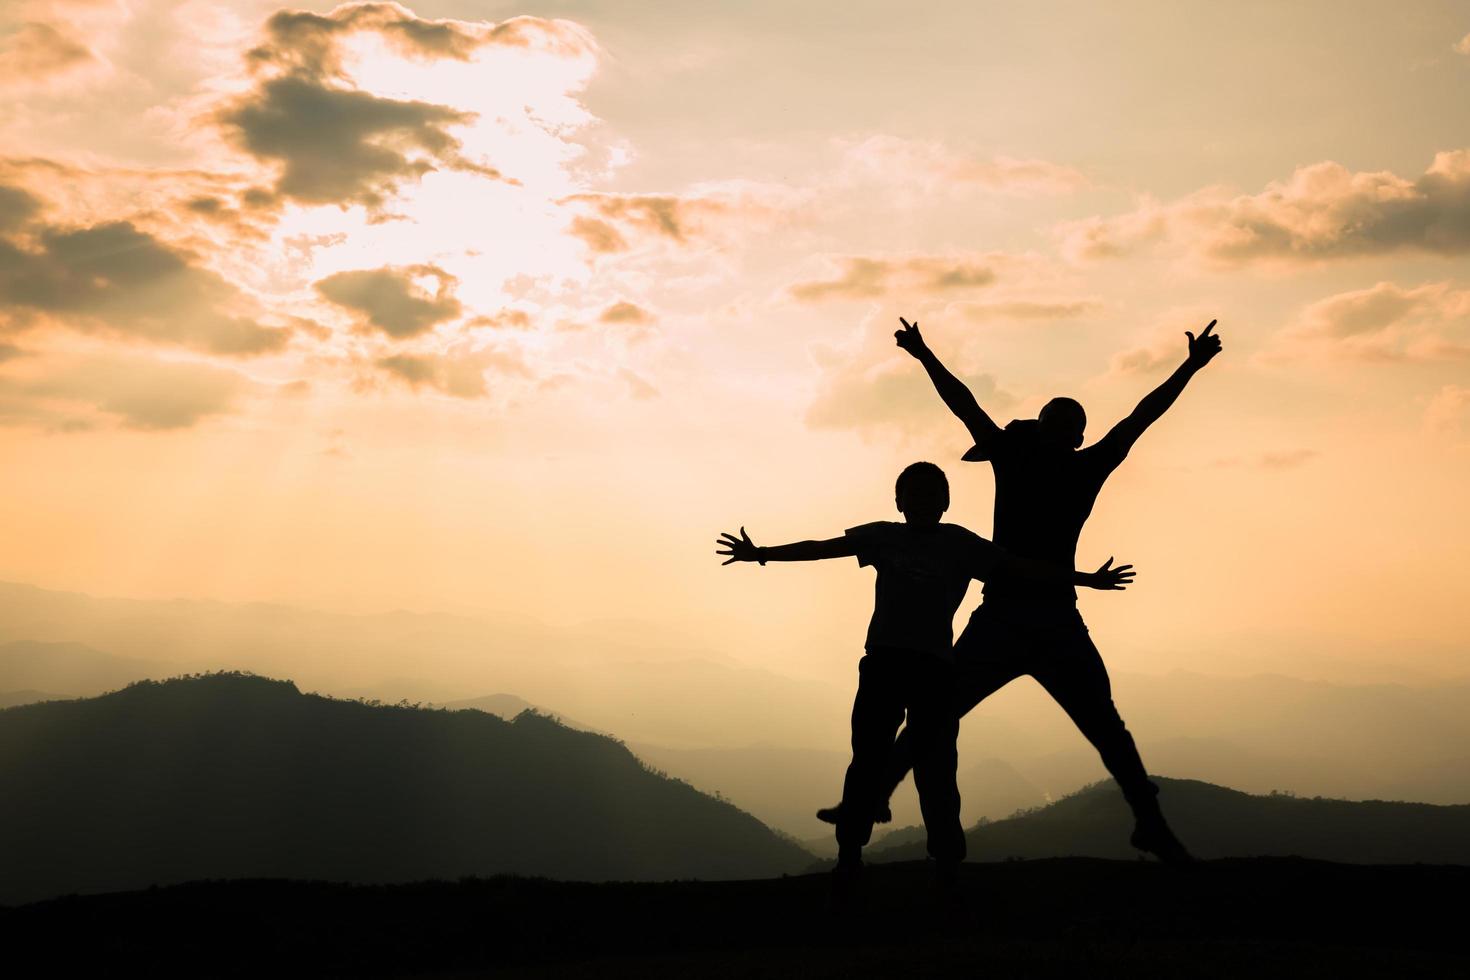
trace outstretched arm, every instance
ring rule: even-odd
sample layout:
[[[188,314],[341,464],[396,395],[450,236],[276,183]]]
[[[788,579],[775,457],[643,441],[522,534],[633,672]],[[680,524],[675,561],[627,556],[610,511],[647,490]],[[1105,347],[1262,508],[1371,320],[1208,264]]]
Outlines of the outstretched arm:
[[[902,328],[894,334],[897,345],[909,353],[923,365],[937,392],[948,408],[965,425],[976,444],[985,443],[1001,430],[980,406],[968,387],[948,370],[927,346],[918,330],[918,322],[911,324],[900,316]]]
[[[716,544],[726,550],[717,550],[716,555],[729,556],[722,566],[737,562],[757,562],[762,565],[769,561],[805,561],[854,556],[856,552],[853,539],[846,536],[832,539],[804,541],[770,547],[757,547],[741,527],[739,537],[724,531]]]
[[[1198,337],[1187,330],[1188,354],[1184,362],[1164,382],[1142,399],[1132,413],[1113,427],[1098,445],[1107,448],[1120,460],[1147,428],[1160,418],[1175,402],[1193,376],[1213,359],[1222,349],[1220,337],[1212,332],[1217,321],[1212,320]]]
[[[1124,590],[1131,584],[1135,576],[1132,565],[1112,566],[1112,556],[1095,572],[1074,571],[1055,565],[1030,559],[1006,555],[992,572],[992,579],[1000,578],[1041,584],[1072,585],[1103,590]]]

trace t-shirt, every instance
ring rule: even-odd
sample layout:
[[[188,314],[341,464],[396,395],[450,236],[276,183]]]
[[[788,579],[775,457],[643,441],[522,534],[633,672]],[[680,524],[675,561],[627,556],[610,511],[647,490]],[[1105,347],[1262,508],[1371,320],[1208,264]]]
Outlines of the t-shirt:
[[[888,647],[925,652],[948,658],[953,646],[952,621],[972,578],[987,578],[1004,555],[987,540],[956,524],[917,525],[882,521],[854,527],[844,533],[853,541],[859,565],[874,567],[877,573],[874,610],[867,633],[866,648]]]
[[[964,454],[965,461],[990,461],[995,473],[994,543],[1010,554],[1043,562],[1070,570],[1074,568],[1078,538],[1105,480],[1126,456],[1126,448],[1107,438],[1085,449],[1073,450],[1043,441],[1036,420],[1015,420],[986,442]],[[1011,580],[986,583],[985,598],[1058,599],[1076,601],[1076,590],[1070,585]]]

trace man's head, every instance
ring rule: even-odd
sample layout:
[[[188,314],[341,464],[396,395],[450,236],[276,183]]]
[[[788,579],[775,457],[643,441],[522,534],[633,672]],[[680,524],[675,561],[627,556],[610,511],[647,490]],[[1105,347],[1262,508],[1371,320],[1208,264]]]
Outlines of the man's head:
[[[1070,449],[1077,449],[1082,445],[1086,422],[1086,416],[1081,404],[1071,398],[1057,397],[1048,402],[1039,413],[1038,421],[1042,437],[1048,442]]]
[[[916,462],[905,468],[898,477],[895,488],[895,501],[898,509],[910,524],[936,524],[949,506],[949,485],[944,472],[935,464],[928,462]]]

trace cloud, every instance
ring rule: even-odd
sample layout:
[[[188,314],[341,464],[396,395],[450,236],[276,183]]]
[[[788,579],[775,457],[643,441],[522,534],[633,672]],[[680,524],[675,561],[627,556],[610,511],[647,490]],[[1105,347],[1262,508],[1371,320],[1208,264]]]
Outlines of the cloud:
[[[903,257],[846,256],[836,259],[837,271],[827,278],[800,281],[789,286],[787,292],[800,302],[818,302],[828,300],[874,299],[896,293],[907,295],[953,292],[987,287],[995,282],[996,255],[927,256],[929,255]]]
[[[1320,451],[1304,448],[1288,450],[1264,452],[1244,457],[1238,456],[1224,457],[1215,461],[1214,465],[1221,468],[1233,468],[1244,467],[1267,471],[1284,471],[1298,468],[1321,455]]]
[[[905,139],[888,135],[874,135],[846,147],[838,180],[845,183],[872,182],[899,184],[906,190],[919,189],[929,194],[945,191],[970,190],[1013,196],[1063,195],[1088,187],[1088,179],[1077,169],[1038,159],[1020,159],[1003,155],[983,158],[961,154],[940,142]]]
[[[462,313],[462,306],[453,293],[458,280],[433,264],[406,267],[387,267],[378,269],[345,271],[327,277],[313,284],[316,291],[334,304],[362,315],[366,324],[396,339],[416,336],[443,322],[454,319]],[[420,284],[427,279],[435,280],[432,294]]]
[[[696,243],[718,239],[731,230],[767,226],[784,218],[795,208],[797,196],[788,188],[734,181],[686,195],[583,193],[563,197],[557,203],[575,212],[567,232],[580,240],[593,254],[610,254],[629,251],[646,241],[687,247]]]
[[[471,124],[475,114],[432,102],[386,98],[356,87],[347,70],[348,40],[357,35],[375,35],[396,55],[413,60],[468,61],[477,50],[491,46],[540,50],[571,57],[593,52],[596,46],[585,29],[566,21],[519,17],[500,23],[422,19],[397,3],[349,3],[323,15],[305,11],[280,11],[266,22],[264,43],[251,50],[246,59],[257,79],[254,88],[226,104],[215,117],[229,139],[247,153],[278,168],[273,195],[257,202],[267,207],[280,197],[308,204],[361,204],[376,212],[401,185],[440,168],[469,171],[491,179],[506,179],[496,168],[468,159],[453,129]]]
[[[731,215],[735,209],[731,203],[708,198],[671,195],[633,195],[598,193],[570,195],[557,203],[590,212],[575,216],[567,231],[579,239],[595,254],[607,254],[631,250],[633,241],[652,239],[684,245],[693,237],[706,233],[712,221]]]
[[[639,400],[647,400],[659,397],[660,393],[658,389],[648,381],[629,369],[622,367],[619,371],[619,376],[627,386],[632,398]]]
[[[574,236],[579,239],[595,254],[608,254],[626,251],[631,247],[628,242],[613,225],[608,222],[584,216],[577,216],[567,230]]]
[[[17,87],[29,88],[44,84],[55,78],[96,62],[97,56],[87,45],[69,35],[55,25],[42,22],[26,22],[10,33],[0,37],[0,88]]]
[[[266,23],[267,42],[250,51],[247,57],[252,64],[318,76],[345,77],[342,42],[352,34],[375,33],[399,56],[423,60],[469,60],[477,49],[489,46],[532,48],[572,57],[595,51],[595,43],[585,30],[573,22],[522,16],[499,23],[423,19],[396,2],[361,2],[342,4],[326,15],[297,10],[282,10],[273,15]]]
[[[467,326],[474,327],[485,327],[501,329],[531,329],[534,324],[531,314],[526,310],[514,308],[504,308],[494,313],[478,315],[468,321]]]
[[[1454,436],[1464,433],[1470,433],[1470,387],[1453,384],[1445,384],[1428,402],[1424,416],[1425,425],[1432,432]]]
[[[113,417],[126,427],[148,431],[164,431],[190,428],[209,417],[232,412],[240,395],[248,389],[247,381],[233,371],[191,362],[170,362],[135,357],[95,356],[66,359],[40,374],[22,378],[0,376],[0,416],[12,422],[40,424],[56,430],[73,431],[94,427],[88,412],[99,412]]]
[[[113,221],[88,226],[22,225],[23,235],[0,239],[0,309],[0,319],[8,312],[11,326],[22,328],[49,320],[82,331],[107,332],[160,344],[173,344],[217,354],[248,355],[278,350],[286,344],[290,330],[263,325],[241,312],[248,305],[238,289],[204,265],[198,255],[167,243],[127,221]],[[12,194],[10,214],[34,214],[36,209]]]
[[[7,234],[17,230],[41,213],[42,205],[40,199],[22,188],[0,184],[0,234]]]
[[[337,88],[298,75],[266,80],[256,90],[217,116],[242,149],[259,159],[280,165],[280,174],[273,188],[278,195],[308,204],[360,204],[379,209],[404,180],[420,178],[440,165],[458,167],[460,142],[447,131],[454,125],[468,123],[473,116],[449,107],[421,102],[386,99],[361,91]]]
[[[1286,181],[1273,182],[1257,195],[1232,195],[1218,188],[1205,189],[1168,205],[1146,200],[1132,212],[1063,224],[1059,229],[1063,250],[1075,258],[1098,259],[1124,255],[1156,242],[1175,242],[1209,265],[1234,266],[1257,263],[1293,264],[1411,252],[1453,256],[1470,253],[1470,149],[1438,152],[1427,171],[1412,181],[1389,172],[1354,172],[1333,161],[1298,168]]]
[[[529,377],[530,371],[515,353],[490,348],[478,350],[464,349],[443,354],[397,354],[379,358],[373,362],[375,367],[414,390],[427,388],[460,398],[480,398],[490,393],[484,375],[488,369],[507,376]]]
[[[1264,355],[1269,359],[1328,356],[1378,361],[1414,360],[1431,361],[1470,358],[1470,290],[1453,289],[1447,281],[1408,288],[1384,280],[1368,288],[1336,294],[1306,306],[1290,325],[1280,331]]]
[[[883,430],[909,435],[943,424],[950,417],[920,365],[894,345],[893,331],[887,328],[887,318],[870,317],[864,324],[856,347],[848,352],[819,347],[812,350],[823,373],[804,420],[812,429],[852,429],[868,435]],[[993,414],[1003,412],[1015,406],[1017,399],[998,388],[995,377],[966,370],[964,355],[953,355],[948,367],[967,384],[985,409]]]
[[[611,324],[622,324],[636,326],[644,326],[652,324],[657,319],[654,315],[645,309],[629,301],[619,301],[609,306],[602,311],[598,318],[600,322]]]
[[[1187,330],[1198,334],[1214,317],[1204,307],[1181,307],[1168,310],[1157,317],[1153,325],[1145,334],[1146,339],[1137,345],[1114,354],[1110,359],[1109,373],[1116,375],[1149,375],[1178,367],[1188,354]]]
[[[1102,302],[1092,297],[1074,300],[1056,301],[1028,299],[1020,299],[990,302],[959,302],[951,304],[945,309],[946,314],[956,313],[973,321],[985,321],[997,318],[1021,320],[1041,320],[1050,321],[1079,318],[1100,312],[1104,307]]]

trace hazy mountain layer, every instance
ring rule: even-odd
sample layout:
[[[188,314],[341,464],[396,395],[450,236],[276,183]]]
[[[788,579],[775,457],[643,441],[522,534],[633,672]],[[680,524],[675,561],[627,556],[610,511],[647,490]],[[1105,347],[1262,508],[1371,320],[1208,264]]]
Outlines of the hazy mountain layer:
[[[1194,780],[1160,779],[1162,804],[1176,832],[1196,856],[1203,858],[1291,856],[1342,862],[1400,864],[1470,864],[1470,805],[1441,806],[1417,803],[1300,798],[1282,795],[1256,796]],[[974,827],[968,833],[970,859],[978,861],[1069,856],[1128,858],[1138,856],[1128,843],[1133,818],[1116,785],[1108,780],[1041,809]],[[923,857],[923,845],[917,834],[903,834],[885,847],[882,841],[868,852],[872,860],[905,860]]]
[[[527,713],[510,722],[479,711],[442,711],[371,705],[300,694],[292,683],[234,674],[140,684],[99,698],[21,706],[0,711],[0,837],[5,843],[0,902],[19,902],[68,892],[122,889],[201,878],[284,877],[373,882],[507,872],[591,880],[766,877],[807,867],[811,856],[735,807],[649,771],[618,742]]]

